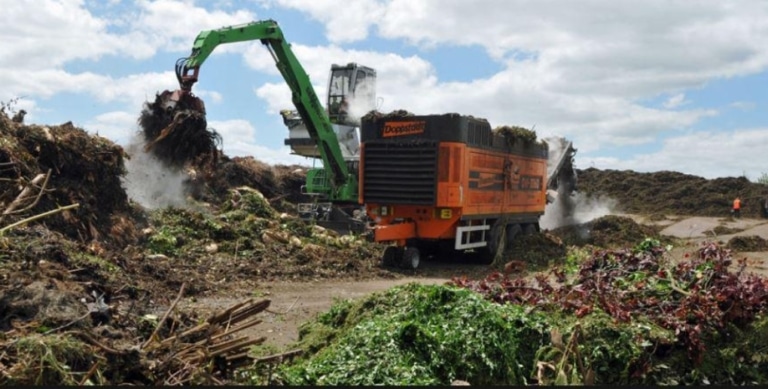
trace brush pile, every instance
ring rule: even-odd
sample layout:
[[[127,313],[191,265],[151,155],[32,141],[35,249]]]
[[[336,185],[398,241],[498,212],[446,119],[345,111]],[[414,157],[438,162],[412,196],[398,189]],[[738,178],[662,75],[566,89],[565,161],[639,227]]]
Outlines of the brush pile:
[[[136,234],[131,222],[133,209],[122,186],[120,178],[125,172],[124,161],[126,154],[122,148],[105,138],[90,135],[70,122],[55,126],[25,125],[13,122],[4,115],[0,115],[0,206],[3,212],[0,216],[0,222],[7,224],[19,221],[32,210],[36,213],[54,212],[44,221],[48,227],[76,240],[124,244],[134,241]]]
[[[534,143],[537,139],[537,135],[535,131],[519,126],[499,126],[492,130],[494,134],[504,137],[510,147],[513,147],[518,141],[526,145]]]

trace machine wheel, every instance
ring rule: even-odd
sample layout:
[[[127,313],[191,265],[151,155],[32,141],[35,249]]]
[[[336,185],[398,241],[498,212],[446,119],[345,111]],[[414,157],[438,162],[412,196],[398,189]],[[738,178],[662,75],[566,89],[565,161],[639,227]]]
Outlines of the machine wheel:
[[[532,235],[538,233],[538,229],[536,224],[527,224],[523,226],[523,231],[525,235]]]
[[[402,268],[407,269],[415,269],[419,267],[420,261],[420,252],[418,248],[412,247],[408,247],[404,250],[400,264]]]
[[[519,234],[523,232],[523,230],[520,224],[509,224],[506,228],[506,250],[512,247],[515,241],[515,239]]]
[[[503,232],[507,225],[503,224],[495,223],[489,232],[487,239],[487,244],[482,253],[482,261],[487,264],[492,264],[498,254],[502,254],[505,249],[505,242],[503,242],[504,235]]]

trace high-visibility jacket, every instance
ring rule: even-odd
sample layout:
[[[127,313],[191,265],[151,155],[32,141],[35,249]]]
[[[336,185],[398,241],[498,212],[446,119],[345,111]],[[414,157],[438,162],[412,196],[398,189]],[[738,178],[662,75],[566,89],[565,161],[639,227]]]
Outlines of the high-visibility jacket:
[[[740,209],[741,203],[740,199],[735,199],[733,202],[733,209],[736,210]]]

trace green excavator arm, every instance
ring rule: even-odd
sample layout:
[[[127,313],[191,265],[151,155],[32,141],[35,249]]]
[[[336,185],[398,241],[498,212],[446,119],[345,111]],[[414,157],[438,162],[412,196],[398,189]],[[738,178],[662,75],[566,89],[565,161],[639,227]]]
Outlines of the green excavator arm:
[[[194,42],[190,56],[179,60],[176,65],[176,73],[181,89],[178,93],[190,95],[192,87],[198,80],[200,68],[216,47],[222,44],[258,40],[266,46],[275,61],[277,67],[291,91],[293,103],[305,124],[310,136],[317,146],[326,171],[331,175],[327,181],[330,185],[323,188],[329,193],[322,193],[329,201],[356,203],[358,198],[358,181],[356,175],[351,172],[343,157],[340,145],[329,118],[315,92],[308,75],[291,49],[276,21],[272,20],[265,20],[200,32]]]

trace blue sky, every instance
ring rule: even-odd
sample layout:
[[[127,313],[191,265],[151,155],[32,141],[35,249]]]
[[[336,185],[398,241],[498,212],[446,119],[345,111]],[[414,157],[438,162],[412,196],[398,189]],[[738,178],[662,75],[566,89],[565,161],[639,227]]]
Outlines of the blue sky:
[[[5,0],[0,20],[0,102],[16,101],[13,108],[27,110],[27,123],[53,125],[69,122],[126,146],[134,141],[141,106],[161,90],[178,88],[173,70],[176,59],[187,55],[199,31],[265,19],[276,19],[312,80],[318,95],[323,96],[331,63],[355,62],[378,69],[377,94],[382,100],[381,111],[404,109],[419,114],[454,112],[487,118],[493,126],[508,125],[534,126],[539,136],[560,135],[575,141],[577,168],[629,169],[643,172],[673,170],[709,178],[744,175],[754,180],[768,170],[768,1],[649,0],[642,2],[623,0],[406,0],[268,0],[234,1],[148,0],[138,1],[54,0]],[[278,111],[291,107],[290,94],[266,50],[257,42],[221,45],[203,65],[195,93],[206,101],[209,125],[223,135],[225,155],[252,156],[267,163],[312,164],[308,159],[291,155],[283,141],[288,135]]]

